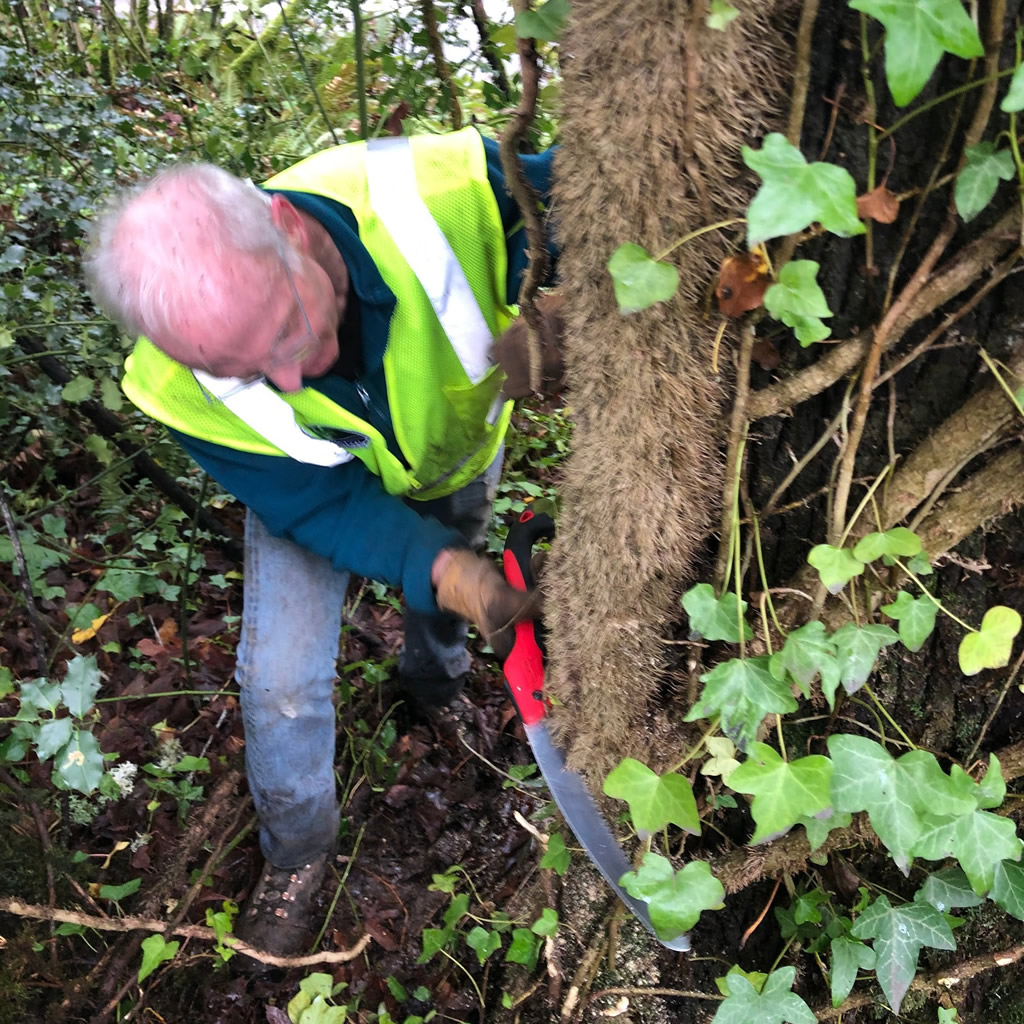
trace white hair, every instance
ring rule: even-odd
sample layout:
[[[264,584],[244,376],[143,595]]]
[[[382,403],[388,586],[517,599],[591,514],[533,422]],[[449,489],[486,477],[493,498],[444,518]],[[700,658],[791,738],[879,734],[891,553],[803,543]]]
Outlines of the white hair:
[[[260,260],[283,259],[294,270],[299,264],[299,255],[271,218],[271,195],[209,163],[174,165],[114,198],[95,221],[89,233],[89,247],[83,265],[88,287],[97,305],[131,335],[172,334],[179,315],[196,302],[197,282],[233,258],[244,255]]]

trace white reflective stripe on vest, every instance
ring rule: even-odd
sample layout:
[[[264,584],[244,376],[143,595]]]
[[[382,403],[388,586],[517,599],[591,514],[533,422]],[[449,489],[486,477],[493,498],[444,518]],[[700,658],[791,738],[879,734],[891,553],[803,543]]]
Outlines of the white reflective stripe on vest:
[[[332,441],[313,437],[306,433],[297,422],[293,408],[260,378],[250,382],[237,378],[216,377],[204,371],[192,370],[193,374],[200,385],[249,426],[290,457],[304,463],[326,467],[341,465],[353,459],[353,454]]]
[[[367,143],[366,167],[371,204],[423,288],[471,383],[479,383],[491,365],[490,354],[493,338],[466,277],[447,239],[429,211],[419,192],[410,142],[407,136],[372,140]]]

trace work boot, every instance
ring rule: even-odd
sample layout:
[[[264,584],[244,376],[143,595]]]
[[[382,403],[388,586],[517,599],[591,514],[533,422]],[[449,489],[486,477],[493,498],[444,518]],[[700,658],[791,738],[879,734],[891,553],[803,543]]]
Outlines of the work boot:
[[[442,709],[457,699],[462,692],[468,677],[468,673],[455,678],[441,677],[417,678],[399,675],[399,688],[407,701],[415,711],[429,717],[432,713]]]
[[[322,885],[331,855],[327,853],[295,868],[279,868],[266,861],[259,881],[240,914],[235,933],[241,940],[258,949],[278,955],[289,955],[302,952],[315,935],[314,906]]]

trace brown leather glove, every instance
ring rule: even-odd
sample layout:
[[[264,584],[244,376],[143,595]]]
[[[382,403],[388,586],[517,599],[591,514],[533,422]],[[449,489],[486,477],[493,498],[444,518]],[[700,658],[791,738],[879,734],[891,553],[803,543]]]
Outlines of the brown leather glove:
[[[500,658],[505,658],[511,650],[514,640],[514,623],[538,617],[540,609],[540,591],[520,591],[507,584],[491,561],[466,549],[448,549],[439,556],[440,567],[434,575],[438,607],[477,624],[484,637]]]
[[[536,305],[543,318],[543,329],[540,333],[542,372],[542,394],[554,395],[565,386],[564,352],[563,348],[564,322],[562,310],[564,298],[557,294],[545,294],[537,296]],[[533,394],[530,386],[528,328],[525,319],[520,316],[493,345],[493,357],[506,373],[507,379],[503,387],[503,393],[508,398],[523,398]]]

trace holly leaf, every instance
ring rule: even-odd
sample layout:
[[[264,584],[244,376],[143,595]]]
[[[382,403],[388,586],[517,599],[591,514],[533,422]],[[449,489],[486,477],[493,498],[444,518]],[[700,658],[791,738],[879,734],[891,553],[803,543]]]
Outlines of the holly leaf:
[[[966,162],[957,177],[954,188],[954,198],[957,211],[965,222],[969,222],[988,205],[994,196],[1000,181],[1010,181],[1016,173],[1012,154],[1009,149],[996,150],[994,142],[984,141],[965,148]]]
[[[101,399],[104,406],[108,409],[116,412],[120,410],[123,404],[123,398],[121,390],[117,382],[108,377],[103,377],[100,382]]]
[[[625,758],[605,779],[603,790],[607,796],[627,801],[632,821],[636,830],[653,833],[671,823],[694,835],[700,835],[700,822],[695,800],[689,781],[678,773],[668,773],[661,777],[637,759]]]
[[[967,58],[982,56],[984,52],[977,30],[959,0],[851,0],[850,7],[876,17],[886,27],[885,48],[885,62],[886,76],[890,91],[897,105],[904,106],[913,100],[927,83],[944,52]]]
[[[1007,93],[999,106],[1002,111],[1008,113],[1014,113],[1024,109],[1024,62],[1015,68]]]
[[[942,913],[946,913],[953,909],[974,907],[983,903],[983,897],[976,894],[962,869],[958,867],[947,867],[930,874],[921,887],[914,895],[915,902],[926,902]]]
[[[759,151],[743,146],[743,161],[762,178],[763,182],[747,211],[749,249],[768,239],[800,231],[815,223],[843,238],[864,233],[865,227],[857,217],[855,182],[847,170],[821,161],[808,164],[802,153],[779,133],[769,133]]]
[[[989,896],[995,903],[1012,916],[1020,920],[1024,920],[1024,867],[1010,861],[1001,861],[995,868],[993,885]]]
[[[793,329],[802,348],[829,337],[830,328],[821,321],[820,317],[832,317],[832,312],[816,279],[819,264],[809,260],[796,260],[785,265],[780,272],[778,282],[767,289],[764,295],[764,305],[770,315]]]
[[[830,976],[832,1005],[837,1008],[848,996],[856,980],[858,970],[873,970],[875,965],[875,954],[873,948],[842,934],[831,941],[831,967]]]
[[[914,532],[904,527],[896,527],[887,531],[870,533],[860,540],[853,550],[854,556],[866,563],[882,557],[911,557],[920,553],[923,549],[921,540]]]
[[[84,730],[75,730],[70,740],[55,756],[52,780],[61,789],[74,789],[86,795],[93,793],[98,786],[104,770],[103,755],[95,738],[91,732]]]
[[[837,594],[850,579],[863,573],[865,567],[863,562],[853,556],[851,551],[826,544],[820,544],[812,548],[808,556],[808,563],[817,570],[821,581],[831,594]]]
[[[570,11],[570,0],[548,0],[535,10],[518,12],[515,18],[516,34],[521,38],[530,38],[551,41],[558,40]]]
[[[674,871],[669,860],[650,850],[644,856],[640,868],[623,876],[618,882],[629,894],[648,903],[651,921],[659,938],[669,942],[689,931],[698,920],[702,911],[722,908],[725,892],[724,887],[712,874],[708,863],[698,860],[692,861],[679,871]]]
[[[724,31],[730,22],[739,16],[740,11],[724,0],[711,0],[710,9],[705,19],[706,24],[711,30]]]
[[[93,393],[94,381],[86,375],[77,375],[61,389],[61,399],[70,403],[79,403],[89,398]]]
[[[483,964],[501,945],[501,939],[497,931],[490,931],[478,925],[472,928],[466,935],[467,945],[476,953],[479,963]]]
[[[829,807],[831,803],[832,762],[825,756],[810,755],[788,763],[768,744],[754,742],[747,760],[731,774],[729,785],[734,791],[754,795],[751,810],[756,826],[751,842],[755,844],[769,840],[785,833],[804,816],[811,817]]]
[[[676,294],[679,282],[679,272],[675,266],[654,261],[642,246],[632,243],[626,243],[619,246],[609,260],[607,266],[613,280],[613,286],[620,313],[627,314],[643,310],[659,302],[668,300]]]
[[[63,700],[73,715],[78,718],[83,718],[94,705],[96,695],[101,685],[101,677],[95,655],[82,656],[77,655],[68,662],[65,677],[60,686]]]
[[[141,965],[138,973],[139,984],[147,977],[163,962],[173,959],[180,945],[178,940],[168,942],[161,934],[151,934],[141,944],[143,956]]]
[[[795,976],[795,967],[786,967],[771,972],[759,992],[746,977],[739,974],[728,976],[729,994],[719,1007],[712,1020],[713,1024],[816,1024],[817,1018],[801,997],[791,991]]]
[[[40,724],[36,740],[36,754],[41,761],[51,758],[71,739],[74,728],[74,723],[73,719],[67,717],[48,720]]]
[[[894,1012],[898,1013],[904,996],[915,974],[919,952],[924,947],[953,951],[957,947],[949,925],[941,912],[926,903],[912,903],[893,908],[885,895],[881,895],[858,917],[851,930],[853,938],[872,939],[876,960],[875,969],[878,980]]]
[[[974,675],[986,668],[999,668],[1008,665],[1014,640],[1021,630],[1021,615],[1014,610],[1003,606],[994,606],[986,612],[978,632],[968,633],[961,642],[958,651],[958,659],[961,671],[968,676]]]
[[[706,684],[701,697],[686,716],[686,722],[720,715],[722,731],[742,749],[755,739],[758,726],[767,714],[776,713],[784,714],[797,709],[797,704],[785,683],[774,678],[769,669],[769,659],[766,655],[745,659],[730,659],[699,678]]]
[[[691,628],[708,640],[715,641],[738,642],[740,638],[740,625],[743,630],[743,639],[750,640],[753,634],[743,617],[748,606],[747,602],[740,600],[735,592],[729,591],[717,599],[711,584],[701,583],[694,586],[683,595],[681,603],[689,618]]]
[[[888,626],[877,624],[858,626],[853,623],[846,623],[832,635],[832,640],[835,646],[836,660],[839,667],[839,679],[847,693],[852,694],[861,688],[873,671],[881,650],[899,639],[898,634]],[[833,705],[834,688],[830,691],[823,682],[822,688],[831,709]]]
[[[909,651],[915,653],[919,651],[934,628],[938,607],[930,598],[924,595],[915,599],[907,592],[901,591],[893,603],[881,607],[882,612],[899,622],[899,636]]]
[[[833,694],[840,680],[840,669],[837,661],[835,644],[826,634],[824,624],[819,621],[813,621],[793,631],[787,636],[784,647],[770,657],[770,670],[777,679],[784,680],[788,674],[800,687],[805,697],[810,697],[810,685],[817,675],[821,674],[823,691],[827,686]]]

